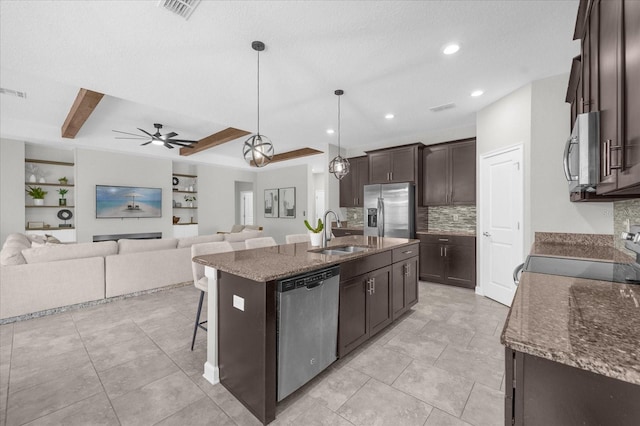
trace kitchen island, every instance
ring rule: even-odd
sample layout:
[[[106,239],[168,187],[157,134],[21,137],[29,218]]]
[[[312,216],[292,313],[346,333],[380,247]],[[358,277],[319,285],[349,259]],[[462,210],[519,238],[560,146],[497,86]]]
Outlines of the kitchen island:
[[[501,336],[501,342],[506,346],[505,367],[505,425],[536,425],[540,424],[587,425],[595,424],[640,425],[640,285],[536,273],[524,272],[522,276]],[[629,256],[600,241],[581,240],[576,243],[561,243],[537,237],[531,254],[556,257],[585,259],[613,262],[631,262]]]
[[[276,289],[279,281],[296,275],[340,265],[340,303],[337,354],[343,356],[384,328],[418,301],[417,272],[418,241],[409,239],[350,236],[332,239],[328,249],[351,246],[361,251],[322,253],[323,249],[311,247],[308,243],[289,244],[257,249],[237,251],[195,257],[194,261],[204,265],[209,279],[209,307],[208,358],[204,376],[215,383],[215,373],[207,376],[207,368],[219,374],[219,381],[265,425],[275,419],[277,380],[277,316]]]

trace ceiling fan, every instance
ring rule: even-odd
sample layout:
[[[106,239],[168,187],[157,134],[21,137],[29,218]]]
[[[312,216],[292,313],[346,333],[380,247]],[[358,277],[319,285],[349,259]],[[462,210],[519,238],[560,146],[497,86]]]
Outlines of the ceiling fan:
[[[197,144],[198,141],[178,139],[173,138],[179,134],[172,132],[162,135],[160,133],[160,129],[162,129],[163,125],[156,122],[154,125],[156,132],[152,134],[140,128],[137,129],[145,135],[140,135],[132,133],[115,130],[112,131],[135,137],[116,137],[116,139],[143,139],[152,138],[146,142],[141,144],[141,146],[147,145],[151,143],[158,145],[164,145],[166,148],[173,149],[175,145],[188,148],[193,148],[193,144]]]

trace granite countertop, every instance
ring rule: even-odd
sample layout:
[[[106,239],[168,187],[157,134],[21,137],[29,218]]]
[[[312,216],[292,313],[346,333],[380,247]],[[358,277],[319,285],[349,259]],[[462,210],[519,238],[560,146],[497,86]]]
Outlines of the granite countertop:
[[[475,231],[451,231],[429,230],[419,230],[415,232],[417,233],[415,234],[429,235],[439,235],[462,236],[466,236],[475,237],[476,235]]]
[[[631,383],[640,384],[640,285],[635,285],[526,272],[522,276],[501,336],[501,343],[512,349]],[[557,256],[605,261],[631,261],[630,257],[610,247],[601,245],[551,242],[537,237],[531,254]]]
[[[195,257],[193,261],[219,270],[256,281],[263,282],[284,278],[353,260],[377,253],[413,244],[419,243],[419,241],[410,239],[368,237],[360,235],[347,236],[335,238],[330,241],[328,247],[351,246],[349,245],[366,247],[365,251],[343,255],[328,255],[315,252],[323,249],[316,247],[311,247],[309,243],[288,244],[263,248],[236,251]]]

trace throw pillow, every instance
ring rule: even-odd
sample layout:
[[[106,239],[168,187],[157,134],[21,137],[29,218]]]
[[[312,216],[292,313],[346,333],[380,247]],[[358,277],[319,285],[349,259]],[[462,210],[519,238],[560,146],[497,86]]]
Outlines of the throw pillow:
[[[51,244],[61,244],[61,241],[55,237],[51,235],[47,234],[45,234],[45,239],[46,243]]]

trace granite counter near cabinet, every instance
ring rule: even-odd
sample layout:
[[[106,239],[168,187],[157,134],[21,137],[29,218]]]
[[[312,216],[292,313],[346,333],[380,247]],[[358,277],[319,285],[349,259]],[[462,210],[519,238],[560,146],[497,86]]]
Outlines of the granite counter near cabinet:
[[[640,285],[635,285],[525,272],[522,276],[501,337],[502,343],[511,349],[640,386]],[[602,241],[587,239],[562,243],[537,236],[531,254],[588,259],[613,262],[631,262],[630,258]],[[602,236],[608,241],[613,239]]]
[[[195,262],[232,274],[259,282],[265,282],[288,277],[353,260],[396,248],[418,243],[418,240],[385,237],[381,238],[354,235],[335,238],[329,242],[328,247],[356,246],[365,248],[364,251],[342,255],[329,255],[320,253],[322,248],[312,247],[307,243],[288,244],[270,247],[200,256],[193,259]]]
[[[420,230],[416,231],[416,235],[435,235],[458,236],[464,236],[475,237],[476,235],[475,231],[456,231],[446,230],[442,231],[438,230]]]

